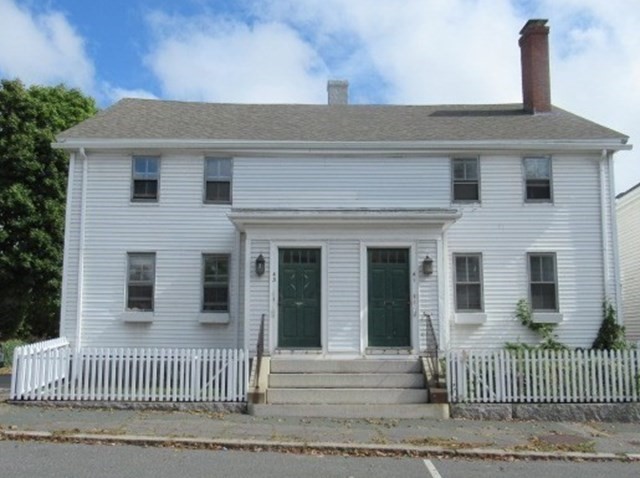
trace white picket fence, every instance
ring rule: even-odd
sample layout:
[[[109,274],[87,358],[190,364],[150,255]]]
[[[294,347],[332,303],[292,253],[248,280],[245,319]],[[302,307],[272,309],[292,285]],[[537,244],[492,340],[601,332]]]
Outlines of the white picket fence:
[[[526,402],[549,403],[601,403],[638,401],[640,397],[640,352],[636,349],[620,351],[575,350],[557,351],[540,350],[528,351],[509,351],[505,350],[479,351],[456,350],[447,353],[447,385],[450,402],[485,403],[517,403]]]
[[[11,400],[66,400],[180,402],[245,402],[249,375],[249,357],[246,350],[232,349],[178,349],[156,348],[90,348],[72,349],[64,338],[16,348],[14,353]]]

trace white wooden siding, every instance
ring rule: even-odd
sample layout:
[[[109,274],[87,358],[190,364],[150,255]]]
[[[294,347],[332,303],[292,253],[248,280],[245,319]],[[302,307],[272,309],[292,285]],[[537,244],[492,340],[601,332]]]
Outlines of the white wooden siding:
[[[336,208],[357,207],[380,208],[399,207],[449,207],[450,183],[449,160],[445,158],[342,158],[239,158],[234,160],[234,206],[239,208],[300,207]]]
[[[441,272],[438,268],[438,257],[436,244],[436,240],[419,240],[417,250],[418,300],[418,316],[417,318],[419,326],[419,347],[420,351],[424,351],[434,345],[427,342],[427,334],[428,320],[425,314],[430,315],[438,345],[441,349],[443,345],[440,342],[440,330],[441,324],[439,319],[440,315],[438,296],[438,286],[437,282]],[[421,270],[422,262],[427,255],[433,260],[433,274],[427,277],[423,275]]]
[[[360,301],[360,277],[361,273],[360,244],[359,240],[335,240],[329,241],[328,254],[328,303],[328,352],[345,352],[358,353],[360,348],[361,326]]]
[[[249,310],[248,315],[249,339],[248,347],[251,353],[255,353],[257,346],[260,329],[261,319],[264,313],[265,318],[264,335],[264,349],[268,352],[271,339],[270,334],[270,324],[269,320],[271,313],[269,296],[270,288],[269,284],[272,279],[273,269],[275,263],[272,264],[269,241],[265,240],[250,240],[249,276],[249,286],[248,290],[249,298]],[[265,260],[265,274],[259,278],[256,273],[254,265],[257,258],[261,253]]]
[[[618,200],[617,205],[618,236],[620,253],[621,275],[622,295],[624,307],[624,322],[627,338],[634,341],[640,341],[640,188],[637,188]]]
[[[555,252],[557,256],[557,267],[559,307],[564,319],[556,329],[560,341],[570,346],[583,347],[590,346],[602,321],[601,306],[604,296],[599,167],[599,157],[587,158],[556,154],[553,158],[553,203],[524,203],[521,161],[519,157],[481,157],[482,183],[482,204],[462,206],[463,216],[448,232],[449,253],[447,259],[451,271],[453,253],[478,252],[483,253],[485,322],[481,325],[452,325],[452,346],[469,348],[488,347],[500,348],[508,341],[532,342],[538,340],[537,336],[519,323],[514,316],[517,300],[528,297],[527,266],[527,251]],[[448,282],[451,300],[454,300],[452,277]]]
[[[237,322],[237,280],[239,252],[235,243],[235,229],[226,216],[231,206],[202,204],[203,158],[191,156],[162,156],[161,163],[160,198],[158,203],[130,203],[131,159],[127,156],[92,154],[89,158],[85,228],[85,273],[82,346],[238,347]],[[203,252],[231,254],[230,319],[229,324],[204,324],[199,322],[201,294],[201,256]],[[155,308],[152,323],[123,323],[126,292],[126,252],[156,252]],[[67,335],[75,337],[75,323],[68,321],[65,326]],[[72,293],[64,310],[68,317],[74,300]],[[69,291],[75,290],[74,275],[69,274]]]

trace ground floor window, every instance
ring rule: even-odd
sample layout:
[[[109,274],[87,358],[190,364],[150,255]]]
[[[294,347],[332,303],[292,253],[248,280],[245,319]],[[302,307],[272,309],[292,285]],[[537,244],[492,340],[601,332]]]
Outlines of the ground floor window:
[[[203,281],[202,312],[229,312],[229,256],[222,254],[203,254]]]
[[[456,310],[465,312],[474,311],[483,311],[482,284],[482,255],[478,253],[472,254],[454,254],[454,270]]]
[[[528,253],[529,269],[530,303],[533,311],[558,311],[557,290],[556,257],[555,253]]]
[[[128,253],[127,292],[127,309],[137,311],[154,311],[154,306],[155,261],[155,253]]]

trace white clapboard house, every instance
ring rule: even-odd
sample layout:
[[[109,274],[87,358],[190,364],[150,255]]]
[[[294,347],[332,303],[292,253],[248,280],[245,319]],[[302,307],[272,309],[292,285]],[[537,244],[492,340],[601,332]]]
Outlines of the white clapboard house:
[[[626,337],[631,341],[637,341],[640,345],[640,183],[621,193],[616,198],[616,205],[618,228],[618,235],[620,258],[620,272],[622,296],[623,301],[624,323],[626,330]]]
[[[414,362],[434,349],[502,348],[506,342],[533,342],[539,338],[513,317],[518,300],[528,299],[536,321],[557,323],[558,339],[572,347],[590,347],[601,323],[603,298],[620,304],[613,180],[613,153],[630,148],[624,135],[551,105],[547,27],[544,20],[529,20],[521,32],[523,103],[470,105],[348,105],[347,81],[329,81],[327,105],[261,104],[217,104],[154,100],[125,99],[59,135],[55,146],[70,153],[61,332],[76,347],[241,347],[271,358],[271,371],[296,372],[296,360],[319,372],[351,371],[344,381],[353,384],[367,361],[384,371],[384,363]],[[283,380],[290,401],[296,396]]]

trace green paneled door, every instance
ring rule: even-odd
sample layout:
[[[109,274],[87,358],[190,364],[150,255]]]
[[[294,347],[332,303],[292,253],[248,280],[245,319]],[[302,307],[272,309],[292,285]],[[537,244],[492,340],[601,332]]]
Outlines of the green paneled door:
[[[383,249],[373,248],[368,250],[368,345],[376,347],[403,347],[410,346],[410,292],[409,249]]]
[[[317,348],[321,347],[320,318],[321,295],[320,266],[320,249],[308,249],[288,248],[279,250],[279,303],[278,346],[282,348]]]

